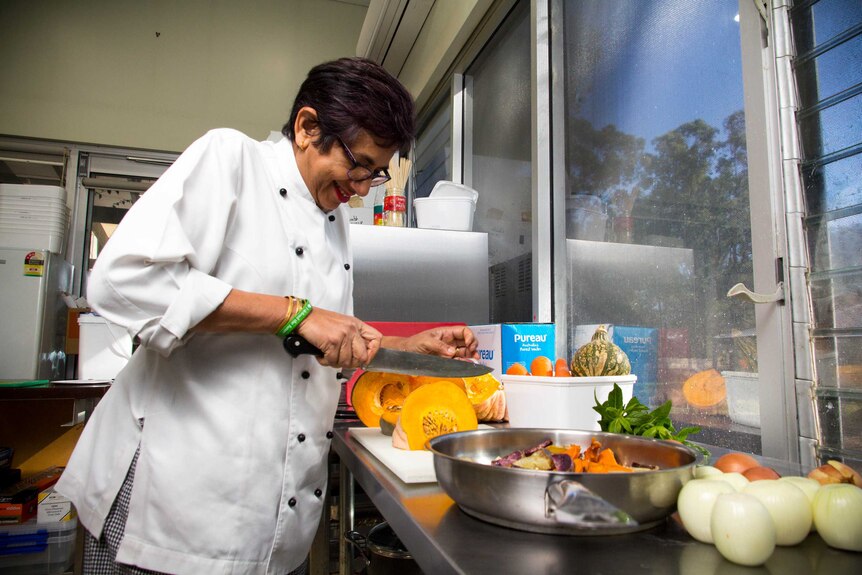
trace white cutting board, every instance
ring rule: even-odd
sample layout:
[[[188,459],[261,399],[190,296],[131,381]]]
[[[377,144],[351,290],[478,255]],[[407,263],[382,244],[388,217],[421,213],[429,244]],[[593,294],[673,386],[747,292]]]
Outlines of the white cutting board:
[[[433,464],[433,455],[430,451],[420,450],[413,451],[398,449],[392,446],[392,437],[382,434],[379,427],[371,428],[350,428],[350,435],[362,445],[405,483],[418,483],[437,482]]]
[[[392,446],[392,437],[381,434],[380,428],[359,427],[350,429],[349,434],[353,437],[405,483],[425,483],[437,481],[433,463],[433,455],[430,451],[420,450],[413,451],[398,449]],[[486,425],[480,425],[479,428],[490,428]]]

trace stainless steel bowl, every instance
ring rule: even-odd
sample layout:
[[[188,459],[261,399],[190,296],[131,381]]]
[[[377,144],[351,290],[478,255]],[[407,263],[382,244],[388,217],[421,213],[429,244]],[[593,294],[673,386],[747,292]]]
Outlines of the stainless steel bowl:
[[[694,451],[680,444],[619,434],[574,430],[509,428],[505,429],[486,429],[448,434],[429,440],[439,485],[466,513],[483,520],[507,527],[541,533],[592,535],[624,533],[648,529],[662,522],[675,510],[678,493],[684,484],[693,477],[696,455]],[[622,465],[658,466],[658,470],[607,474],[541,471],[498,467],[489,464],[494,458],[531,447],[548,438],[556,445],[580,444],[584,450],[594,438],[612,450]]]

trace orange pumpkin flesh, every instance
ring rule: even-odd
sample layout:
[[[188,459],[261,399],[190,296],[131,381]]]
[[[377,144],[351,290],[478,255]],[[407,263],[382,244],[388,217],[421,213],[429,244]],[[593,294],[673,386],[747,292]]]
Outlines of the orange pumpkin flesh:
[[[726,389],[724,379],[719,372],[714,369],[709,369],[694,374],[687,379],[683,385],[683,394],[689,405],[698,408],[708,408],[716,406],[724,400],[726,395]]]
[[[472,404],[463,389],[451,382],[442,380],[423,385],[410,393],[404,401],[398,424],[406,434],[408,445],[411,450],[424,450],[426,441],[443,434],[458,431],[474,430],[478,428],[478,421]]]
[[[393,425],[396,421],[404,400],[410,392],[412,385],[411,379],[408,375],[373,372],[365,372],[356,381],[351,396],[351,402],[357,415],[364,424],[369,427],[377,427],[382,416]]]
[[[480,421],[497,421],[505,419],[505,398],[503,392],[503,384],[490,373],[480,376],[465,378],[441,378],[430,376],[413,376],[412,381],[412,391],[430,383],[442,381],[453,383],[464,391],[473,406]]]

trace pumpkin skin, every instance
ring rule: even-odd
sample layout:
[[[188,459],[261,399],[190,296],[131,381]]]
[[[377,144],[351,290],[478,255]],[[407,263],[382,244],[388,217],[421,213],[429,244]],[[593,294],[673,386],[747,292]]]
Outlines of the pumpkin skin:
[[[714,369],[707,369],[692,375],[683,384],[683,394],[688,404],[694,407],[703,409],[713,407],[721,403],[726,398],[726,388],[724,379],[719,372]]]
[[[358,417],[368,427],[378,427],[381,417],[385,417],[388,422],[394,425],[400,412],[404,400],[410,392],[412,387],[412,382],[410,377],[406,375],[375,372],[365,372],[357,380],[353,388],[351,396],[351,402]]]
[[[474,408],[463,389],[451,382],[441,380],[421,386],[410,393],[404,401],[399,419],[393,434],[393,446],[403,448],[402,441],[396,441],[396,437],[406,437],[409,450],[423,450],[428,439],[452,432],[478,429],[478,422]]]
[[[608,336],[608,331],[604,325],[600,325],[596,330],[590,341],[577,350],[571,362],[571,372],[573,376],[582,377],[627,375],[631,373],[631,366],[627,355],[616,345],[611,342]]]

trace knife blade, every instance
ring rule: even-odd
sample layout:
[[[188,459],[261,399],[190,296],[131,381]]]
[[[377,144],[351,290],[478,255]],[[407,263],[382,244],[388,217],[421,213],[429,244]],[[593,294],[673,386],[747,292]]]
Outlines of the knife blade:
[[[369,364],[363,366],[363,370],[411,375],[422,375],[440,377],[474,377],[487,374],[493,371],[490,367],[472,362],[446,358],[424,354],[380,348]],[[303,354],[307,354],[322,357],[323,352],[300,335],[289,335],[283,340],[283,345],[288,354],[295,358]]]

